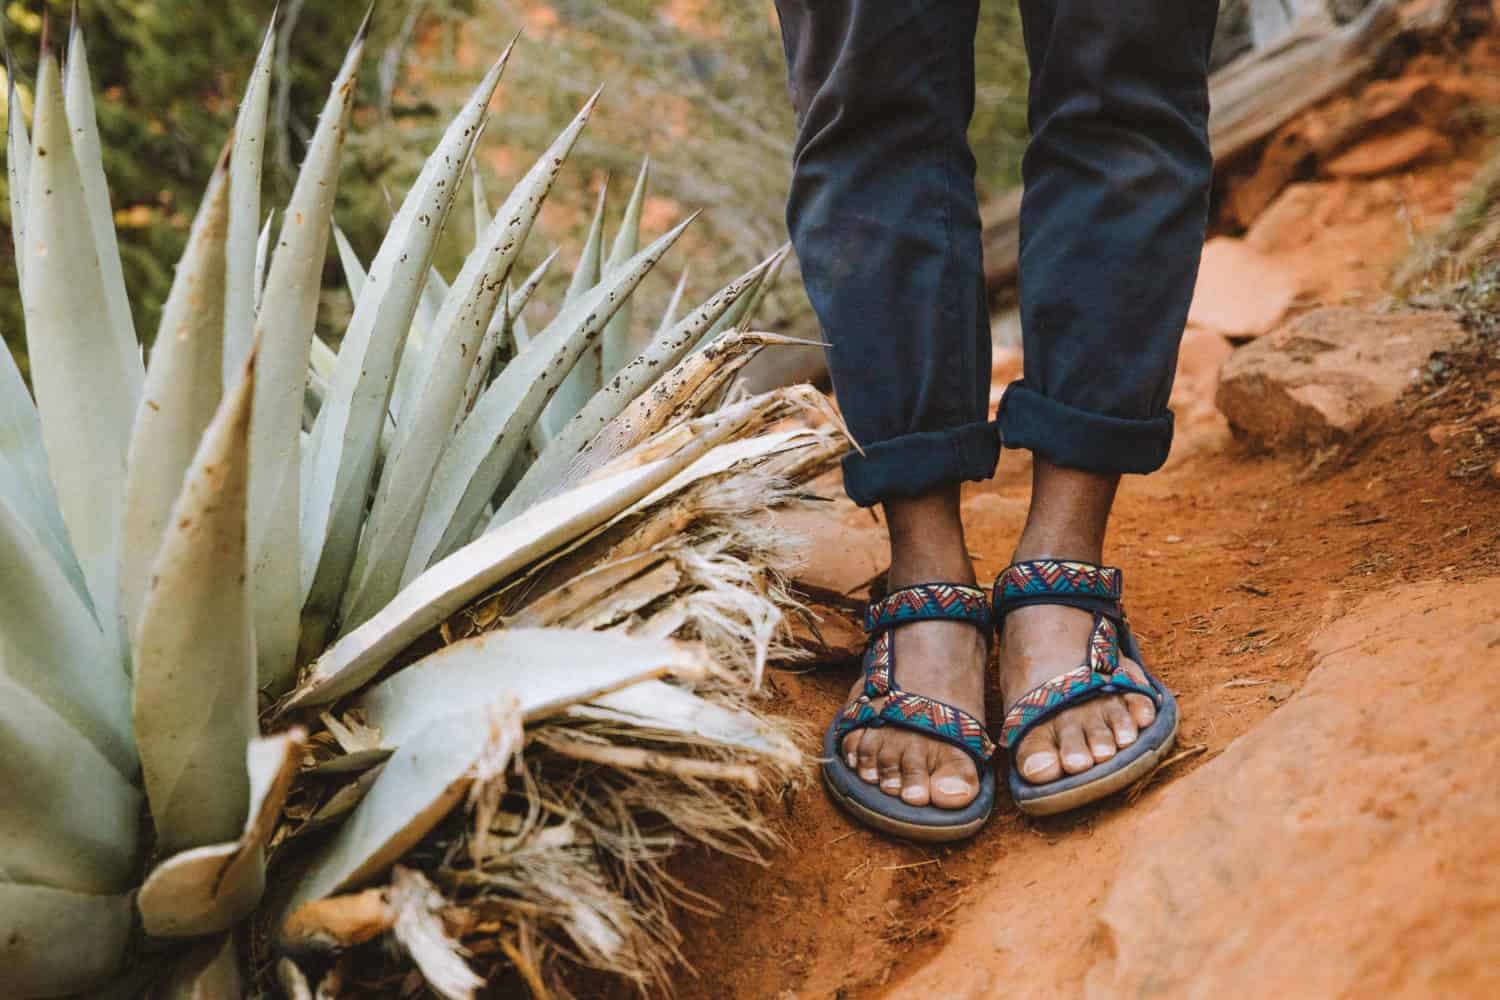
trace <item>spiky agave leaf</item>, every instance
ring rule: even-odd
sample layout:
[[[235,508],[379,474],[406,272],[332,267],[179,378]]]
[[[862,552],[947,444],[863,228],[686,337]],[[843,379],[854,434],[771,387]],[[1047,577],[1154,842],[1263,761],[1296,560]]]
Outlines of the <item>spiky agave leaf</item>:
[[[653,335],[653,340],[663,335],[677,323],[679,310],[689,281],[690,269],[685,266],[664,310],[658,326]]]
[[[126,454],[141,383],[139,350],[129,329],[119,327],[96,239],[80,165],[73,148],[75,125],[67,117],[57,56],[49,48],[42,56],[36,94],[33,158],[25,214],[25,253],[36,266],[27,266],[22,291],[32,376],[47,455],[62,514],[101,625],[118,662],[124,663],[125,643],[118,612],[120,533],[124,502]]]
[[[150,573],[153,583],[146,597],[135,642],[134,724],[158,850],[169,853],[235,839],[243,825],[250,795],[244,748],[258,735],[255,644],[247,552],[247,503],[250,469],[251,404],[258,375],[254,352],[238,384],[226,395],[193,458]],[[190,669],[193,664],[212,664],[212,669]]]
[[[609,256],[602,273],[607,276],[622,268],[639,249],[641,220],[650,169],[650,161],[648,157],[642,165]],[[601,339],[601,383],[608,381],[635,357],[631,337],[633,306],[628,300],[610,320]]]
[[[121,963],[135,918],[130,894],[97,895],[47,887],[0,882],[0,994],[12,997],[50,997],[76,994],[107,981]]]
[[[14,254],[18,277],[24,286],[26,263],[25,213],[28,195],[32,151],[18,90],[14,68],[7,55],[7,155],[8,195],[10,204],[13,245],[19,251]]]
[[[701,421],[687,432],[681,448],[659,461],[629,468],[617,475],[600,479],[536,507],[437,564],[406,587],[374,617],[339,640],[316,661],[282,708],[287,711],[323,704],[358,689],[397,653],[500,581],[536,559],[606,523],[694,463],[735,429],[734,419],[717,417]]]
[[[599,336],[605,323],[696,216],[692,216],[633,258],[628,265],[564,309],[520,356],[485,390],[468,419],[449,443],[439,463],[402,576],[403,583],[414,579],[420,572],[467,541],[526,438],[529,428],[583,350]]]
[[[230,200],[227,227],[227,265],[224,272],[224,326],[222,360],[222,381],[227,386],[242,368],[253,339],[260,277],[256,253],[260,228],[262,171],[266,146],[273,55],[277,32],[276,18],[273,14],[237,115],[229,171]]]
[[[563,427],[596,390],[601,380],[602,364],[600,347],[592,343],[573,365],[554,397],[545,408],[532,433],[531,440],[539,452],[550,437]],[[606,175],[602,180],[585,242],[563,301],[564,308],[578,301],[588,290],[598,285],[602,277],[603,231],[610,177]]]
[[[493,523],[502,523],[548,494],[549,489],[557,484],[572,461],[600,432],[665,372],[670,371],[703,336],[706,331],[759,283],[770,262],[766,261],[727,285],[672,328],[658,335],[641,355],[610,380],[548,445],[504,501]]]
[[[246,823],[237,841],[189,849],[165,860],[153,870],[142,885],[137,902],[147,934],[158,937],[200,936],[226,930],[253,911],[265,889],[266,851],[297,769],[305,732],[296,730],[252,741],[246,751],[246,768],[249,778],[249,800]]]
[[[133,431],[127,467],[121,578],[122,602],[128,634],[134,634],[150,579],[149,572],[193,456],[222,399],[221,380],[224,336],[226,241],[230,219],[230,181],[226,160],[222,157],[206,191],[162,314]]]
[[[284,689],[294,674],[302,594],[300,509],[301,419],[331,214],[336,193],[339,162],[353,98],[354,84],[367,36],[368,20],[356,37],[333,84],[283,218],[280,239],[272,258],[256,326],[258,349],[251,434],[250,529],[259,684],[273,692]]]
[[[409,402],[378,485],[360,545],[359,567],[350,584],[343,608],[346,629],[365,620],[396,593],[444,445],[453,435],[471,368],[496,311],[500,293],[552,185],[581,129],[573,127],[538,161],[508,197],[454,285],[433,329],[434,350],[416,394]]]
[[[509,48],[485,76],[463,109],[449,126],[400,209],[374,261],[339,351],[339,364],[313,431],[312,447],[304,457],[302,515],[304,605],[302,615],[302,643],[309,656],[323,647],[349,580],[395,374],[424,280],[452,205],[475,138],[509,56]]]

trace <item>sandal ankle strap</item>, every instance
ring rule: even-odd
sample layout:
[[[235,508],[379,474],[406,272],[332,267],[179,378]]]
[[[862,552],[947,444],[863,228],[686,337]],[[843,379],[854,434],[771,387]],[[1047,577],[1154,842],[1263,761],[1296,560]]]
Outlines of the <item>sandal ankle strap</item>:
[[[1012,610],[1034,604],[1064,604],[1118,617],[1122,617],[1123,574],[1121,569],[1077,561],[1047,559],[1016,562],[1003,572],[994,584],[993,613],[1000,620]]]
[[[941,620],[965,622],[987,630],[992,626],[993,616],[988,596],[983,589],[969,585],[946,583],[929,583],[902,588],[869,605],[864,614],[864,630],[871,635],[896,627],[920,621]]]

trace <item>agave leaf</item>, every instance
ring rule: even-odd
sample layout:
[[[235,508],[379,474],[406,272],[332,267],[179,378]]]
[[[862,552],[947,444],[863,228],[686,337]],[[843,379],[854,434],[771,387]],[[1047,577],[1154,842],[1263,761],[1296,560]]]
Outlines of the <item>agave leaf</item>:
[[[244,994],[244,985],[241,976],[241,967],[234,935],[225,934],[202,942],[176,960],[170,973],[152,993],[154,1000],[239,1000]]]
[[[586,570],[583,574],[571,578],[563,585],[530,602],[505,619],[505,628],[540,628],[556,626],[569,617],[591,606],[634,578],[656,568],[670,557],[661,549],[651,549]]]
[[[493,216],[478,160],[471,160],[470,166],[471,186],[471,194],[474,218],[474,243],[476,250],[481,244],[483,235]]]
[[[366,271],[356,252],[341,228],[334,224],[332,230],[345,280],[346,286],[353,301],[357,303],[362,295],[367,276]]]
[[[106,638],[124,660],[124,639],[118,611],[120,536],[124,500],[126,455],[141,384],[139,351],[130,332],[117,327],[72,141],[74,131],[66,117],[57,57],[48,49],[42,57],[37,86],[34,145],[39,152],[32,162],[26,212],[26,254],[30,260],[22,292],[32,376],[45,444],[60,509]]]
[[[648,157],[643,163],[603,273],[607,276],[619,270],[639,249],[641,219],[651,164]],[[633,307],[628,300],[610,320],[601,339],[602,364],[601,383],[609,380],[634,358],[636,353],[631,342]]]
[[[359,571],[353,576],[343,609],[345,629],[364,621],[397,592],[443,447],[450,440],[462,406],[464,390],[482,339],[496,314],[499,295],[547,195],[580,130],[571,128],[565,139],[548,150],[513,191],[488,227],[479,249],[470,255],[433,328],[434,349],[425,377],[399,423],[392,451],[386,462],[360,545]]]
[[[420,292],[455,196],[473,142],[509,56],[509,48],[487,74],[443,136],[402,205],[370,269],[368,279],[340,347],[338,367],[313,432],[313,449],[306,462],[302,516],[304,605],[302,615],[302,643],[309,653],[320,650],[328,635],[352,569],[391,393],[392,382]]]
[[[764,273],[751,292],[736,303],[707,331],[699,347],[704,347],[718,339],[720,335],[730,330],[738,329],[751,315],[752,308],[757,304],[763,288],[772,278],[772,272],[779,271],[780,261],[790,253],[790,245],[785,245],[770,257],[772,266],[768,273]]]
[[[450,442],[439,463],[403,575],[403,583],[411,580],[429,565],[460,547],[469,537],[526,438],[528,430],[577,357],[599,335],[611,315],[696,217],[692,216],[637,255],[623,268],[562,311],[526,351],[508,366],[480,398],[473,412]]]
[[[7,57],[8,92],[7,97],[7,165],[13,246],[21,251],[27,246],[25,235],[26,200],[28,196],[32,151],[17,86],[14,68]],[[16,252],[15,259],[18,277],[24,287],[26,263],[25,252]]]
[[[0,995],[11,997],[46,997],[72,995],[100,985],[112,978],[122,963],[133,925],[134,915],[130,895],[95,895],[48,887],[0,882]]]
[[[665,309],[661,320],[656,330],[653,334],[653,340],[660,337],[675,326],[678,320],[678,313],[689,279],[690,269],[685,267],[682,272]]]
[[[596,390],[601,379],[601,354],[598,344],[591,344],[572,367],[553,400],[549,402],[532,433],[532,440],[539,452],[545,445],[546,441],[566,424]],[[601,269],[604,221],[609,180],[607,175],[601,184],[597,197],[595,210],[583,249],[563,301],[564,308],[576,302],[591,289],[598,285],[602,276]]]
[[[248,817],[240,837],[232,842],[185,850],[161,863],[146,878],[137,900],[145,931],[153,937],[199,936],[226,930],[253,911],[265,891],[266,851],[297,769],[306,732],[295,730],[252,741],[246,750],[249,791]]]
[[[225,273],[231,185],[226,161],[222,158],[204,197],[162,315],[133,432],[127,470],[121,574],[122,603],[128,634],[134,634],[149,583],[149,572],[196,449],[221,400],[222,356],[225,334]]]
[[[311,346],[310,359],[311,372],[328,382],[331,378],[337,366],[338,355],[320,336],[314,335]]]
[[[704,742],[762,755],[786,766],[799,766],[806,758],[799,748],[781,732],[749,712],[719,705],[677,685],[652,679],[597,697],[587,704],[571,706],[566,713],[570,719],[608,722],[644,730],[663,732],[698,743]]]
[[[501,581],[538,558],[600,526],[693,464],[733,429],[731,423],[716,417],[694,423],[681,450],[660,461],[628,469],[616,476],[601,479],[534,508],[439,563],[403,589],[383,610],[358,628],[343,637],[312,665],[298,688],[285,703],[285,711],[325,703],[359,688],[407,645]]]
[[[261,271],[258,265],[258,235],[261,225],[261,191],[272,75],[272,63],[277,32],[276,18],[273,14],[238,112],[230,161],[230,192],[224,289],[224,324],[222,360],[222,381],[229,386],[243,366],[253,340]]]
[[[550,493],[576,458],[601,431],[620,414],[665,371],[671,371],[703,336],[705,332],[760,282],[769,264],[768,260],[731,282],[672,328],[654,338],[646,350],[610,381],[566,427],[548,445],[502,504],[495,521],[502,523]]]
[[[747,303],[742,316],[738,318],[734,328],[742,333],[748,332],[761,305],[778,280],[791,252],[789,245],[784,245],[772,258],[772,264],[764,280],[755,290],[753,295]]]
[[[125,890],[137,864],[140,793],[75,727],[25,688],[0,675],[0,788],[5,788],[5,807],[0,812],[0,850],[6,881],[44,885],[86,893],[109,894]]]
[[[259,684],[275,693],[290,683],[295,666],[302,591],[299,553],[303,544],[299,525],[303,403],[342,147],[354,91],[354,83],[366,39],[368,20],[357,36],[332,87],[283,218],[280,240],[272,259],[257,323],[258,354],[251,435],[250,534]]]
[[[0,677],[25,688],[92,743],[123,778],[133,779],[138,771],[131,731],[129,704],[129,680],[90,611],[61,567],[5,499],[0,496],[0,583]]]
[[[152,580],[136,635],[133,719],[159,851],[170,853],[235,839],[243,825],[250,790],[244,749],[258,733],[255,640],[248,571],[246,530],[252,400],[258,375],[254,353],[239,383],[225,397],[194,456],[150,573]]]
[[[507,307],[500,326],[495,355],[492,359],[492,367],[485,376],[483,385],[478,386],[476,390],[482,390],[489,380],[518,355],[520,348],[516,335],[517,324],[525,325],[520,316],[533,298],[550,266],[556,259],[560,251],[555,249],[527,278],[519,288],[513,290],[507,285]],[[471,398],[465,412],[472,408],[473,402]]]
[[[0,502],[10,503],[14,513],[22,519],[47,549],[92,615],[92,604],[82,572],[72,548],[49,473],[40,419],[18,368],[7,346],[0,341]]]
[[[371,726],[379,729],[387,746],[400,747],[446,716],[480,706],[497,706],[512,698],[525,724],[557,714],[568,708],[642,681],[669,678],[700,682],[712,675],[710,663],[703,649],[669,640],[647,640],[603,632],[555,629],[511,629],[486,633],[447,646],[372,687],[356,703]]]
[[[257,242],[255,267],[256,279],[255,310],[258,316],[263,300],[269,263],[271,239],[276,211],[272,210],[268,215]]]
[[[329,842],[315,856],[293,893],[280,924],[284,928],[302,906],[378,878],[440,822],[467,794],[481,760],[495,773],[503,773],[504,764],[519,743],[519,720],[514,709],[487,704],[478,708],[462,708],[409,737],[384,765],[372,788]]]
[[[129,379],[126,388],[138,399],[144,376],[144,368],[127,294],[105,173],[84,35],[75,9],[68,45],[64,91],[66,118],[72,132],[71,143],[105,294],[110,328],[115,347],[121,353],[123,369]]]

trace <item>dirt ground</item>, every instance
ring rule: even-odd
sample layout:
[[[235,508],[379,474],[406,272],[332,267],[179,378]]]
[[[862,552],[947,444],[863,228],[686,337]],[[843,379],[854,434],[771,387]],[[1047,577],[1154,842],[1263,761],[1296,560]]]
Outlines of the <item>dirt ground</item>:
[[[1461,599],[1459,587],[1500,576],[1500,489],[1494,476],[1472,475],[1432,426],[1468,419],[1452,408],[1500,404],[1500,372],[1471,372],[1467,390],[1442,401],[1413,392],[1378,429],[1336,453],[1253,455],[1205,408],[1213,379],[1197,378],[1173,403],[1199,416],[1186,422],[1175,458],[1162,473],[1125,482],[1112,525],[1107,557],[1125,569],[1127,605],[1150,663],[1178,695],[1184,718],[1177,758],[1140,791],[1058,819],[1025,819],[1005,802],[988,828],[971,843],[939,849],[901,844],[852,825],[828,802],[816,781],[784,793],[773,821],[787,844],[764,868],[700,854],[684,861],[687,882],[725,906],[717,919],[683,915],[686,957],[697,972],[678,981],[685,999],[993,995],[1045,996],[1120,995],[1098,976],[1132,942],[1098,914],[1106,908],[1128,924],[1133,890],[1119,885],[1122,865],[1140,866],[1143,837],[1177,836],[1172,815],[1192,816],[1174,788],[1237,747],[1281,708],[1293,708],[1324,650],[1313,637],[1363,600],[1402,585],[1425,583],[1441,589],[1422,593],[1435,609]],[[1295,186],[1301,224],[1268,223],[1246,241],[1287,270],[1297,288],[1291,313],[1322,304],[1372,304],[1383,297],[1386,278],[1420,232],[1447,217],[1473,175],[1487,139],[1471,130],[1455,132],[1450,156],[1373,178],[1312,178]],[[1024,519],[1029,480],[1025,457],[1008,451],[995,481],[966,489],[965,509],[978,573],[988,580],[1004,567]],[[848,662],[773,675],[771,707],[819,732],[842,702],[857,668]],[[1493,62],[1493,39],[1468,67],[1438,58],[1415,61],[1411,72],[1463,74]],[[1413,933],[1382,960],[1399,964],[1435,946],[1429,935]],[[1327,900],[1334,923],[1361,920],[1361,894]],[[1439,879],[1410,888],[1414,909],[1445,903]],[[1492,967],[1481,933],[1468,945],[1445,938],[1442,947],[1467,949],[1475,968]],[[1500,928],[1500,901],[1474,912],[1473,930]],[[1226,934],[1244,917],[1220,908],[1174,920],[1224,920]],[[855,535],[868,527],[870,515],[844,506],[837,515]],[[1148,978],[1132,987],[1144,993],[1183,994]],[[1196,853],[1190,829],[1170,849]],[[865,558],[826,551],[818,559]],[[1421,696],[1402,711],[1421,712]],[[993,691],[989,716],[1000,714]]]

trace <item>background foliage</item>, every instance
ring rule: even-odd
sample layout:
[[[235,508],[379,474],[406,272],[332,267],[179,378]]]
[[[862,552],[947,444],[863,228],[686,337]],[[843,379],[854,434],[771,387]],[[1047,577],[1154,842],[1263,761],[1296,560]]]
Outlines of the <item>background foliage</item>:
[[[372,256],[389,213],[387,192],[404,191],[441,124],[516,30],[524,35],[505,77],[482,164],[491,192],[505,191],[596,86],[605,84],[605,107],[592,124],[522,263],[534,264],[559,244],[566,249],[550,280],[566,281],[597,186],[612,175],[611,220],[617,219],[642,154],[654,159],[646,236],[654,235],[688,210],[708,209],[688,241],[643,288],[637,325],[651,327],[686,262],[693,264],[688,297],[702,296],[785,241],[782,217],[793,128],[774,6],[768,0],[386,0],[375,9],[368,68],[341,185],[337,219],[363,257]],[[224,140],[275,0],[82,0],[80,13],[88,38],[114,208],[141,335],[153,337],[171,278],[166,262],[177,259],[203,187]],[[267,179],[269,205],[283,204],[329,78],[366,10],[367,0],[283,0],[283,64],[292,84],[275,98],[276,127]],[[986,193],[1015,184],[1025,132],[1025,64],[1014,2],[985,2],[976,48],[980,73],[979,107],[972,132]],[[4,9],[5,28],[27,111],[45,8],[61,37],[72,0],[11,0]],[[0,330],[19,354],[22,317],[9,234],[8,198],[0,191]],[[790,271],[761,316],[791,326],[806,312],[799,284]],[[451,275],[470,236],[467,213],[458,213],[440,267]],[[341,292],[330,291],[326,309],[348,308]],[[330,261],[327,285],[337,290],[343,279]]]

